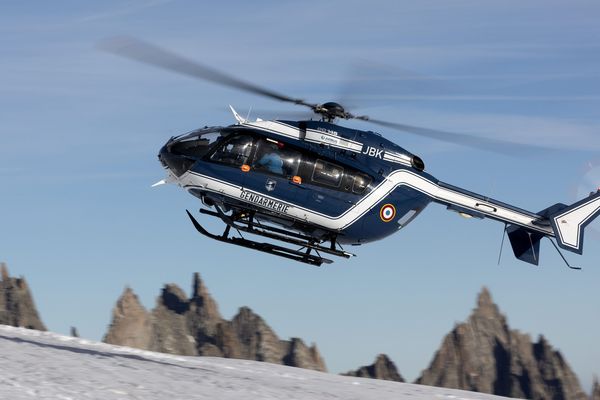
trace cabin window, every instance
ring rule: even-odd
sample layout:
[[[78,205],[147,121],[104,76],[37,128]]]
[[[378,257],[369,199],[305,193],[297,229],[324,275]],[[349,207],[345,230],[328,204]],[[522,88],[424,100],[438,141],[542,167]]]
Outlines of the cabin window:
[[[235,166],[240,166],[247,163],[252,150],[253,139],[251,136],[241,135],[242,136],[237,136],[228,141],[222,146],[211,156],[211,160]]]
[[[333,187],[339,187],[343,177],[344,169],[340,166],[318,159],[317,159],[313,170],[312,179],[314,182],[322,184]]]
[[[366,175],[358,173],[354,175],[354,177],[352,189],[352,192],[358,194],[362,194],[371,182],[371,178]]]
[[[304,183],[317,185],[344,192],[360,195],[364,195],[372,180],[370,176],[349,167],[345,168],[337,164],[320,159],[316,159],[313,154],[299,150],[281,142],[272,139],[256,138],[250,135],[238,135],[225,138],[224,144],[218,146],[210,157],[211,161],[236,167],[244,165],[251,165],[251,171],[280,176],[291,179],[296,176]]]
[[[288,177],[297,175],[302,153],[293,149],[286,147],[283,143],[264,140],[258,140],[256,155],[254,157],[254,161],[252,166],[254,170],[267,172]]]

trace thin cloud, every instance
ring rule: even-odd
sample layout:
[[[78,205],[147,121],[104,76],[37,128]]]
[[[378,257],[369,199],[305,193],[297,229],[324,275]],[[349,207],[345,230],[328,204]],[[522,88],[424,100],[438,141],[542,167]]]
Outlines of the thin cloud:
[[[163,176],[160,170],[140,172],[123,171],[109,172],[91,172],[55,173],[47,173],[39,174],[41,172],[22,169],[15,169],[11,172],[8,171],[4,174],[0,168],[0,175],[6,176],[7,180],[13,179],[19,182],[23,182],[25,180],[34,179],[37,184],[55,184],[74,183],[94,181],[111,181],[138,180],[142,178],[148,182],[148,187]]]
[[[2,24],[0,27],[0,32],[7,33],[45,32],[65,29],[83,25],[91,22],[107,20],[126,16],[136,14],[148,9],[164,5],[172,2],[176,0],[150,0],[138,2],[130,2],[116,8],[106,10],[91,14],[86,15],[73,19],[66,19],[59,22],[55,22],[49,23],[46,19],[42,19],[34,23],[28,18],[22,19],[18,21],[14,20],[9,24]]]
[[[534,117],[510,114],[462,113],[450,113],[433,110],[403,109],[394,111],[392,120],[415,125],[452,132],[460,132],[478,137],[499,139],[510,143],[539,146],[543,148],[583,151],[600,151],[600,124],[546,117]]]
[[[600,100],[600,95],[572,95],[540,96],[496,95],[426,95],[422,96],[416,95],[362,95],[358,96],[350,96],[349,99],[358,101],[362,100],[369,101],[375,100],[380,101],[411,100],[455,101],[547,101],[551,102],[572,101],[596,101]]]
[[[150,1],[136,2],[130,2],[120,7],[89,15],[79,18],[74,22],[82,23],[115,18],[137,13],[144,10],[173,2],[175,0],[148,0]]]

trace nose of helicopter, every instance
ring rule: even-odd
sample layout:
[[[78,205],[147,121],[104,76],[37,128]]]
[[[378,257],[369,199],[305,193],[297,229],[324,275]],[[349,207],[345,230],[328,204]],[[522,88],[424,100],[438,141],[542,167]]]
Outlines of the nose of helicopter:
[[[187,156],[180,154],[175,153],[173,150],[173,145],[177,142],[173,139],[170,139],[160,150],[158,156],[159,160],[163,166],[171,171],[178,177],[190,169],[192,165],[196,162],[196,160]]]

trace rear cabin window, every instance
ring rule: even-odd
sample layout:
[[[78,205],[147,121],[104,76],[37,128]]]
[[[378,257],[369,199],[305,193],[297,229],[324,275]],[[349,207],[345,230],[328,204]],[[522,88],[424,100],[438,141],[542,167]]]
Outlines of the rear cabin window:
[[[253,138],[250,136],[243,135],[241,136],[237,136],[228,141],[222,146],[211,156],[211,160],[234,166],[240,166],[247,163],[252,150]]]
[[[357,173],[355,173],[353,181],[352,192],[358,194],[362,194],[371,182],[371,178],[368,176],[363,174]]]
[[[340,186],[344,172],[344,168],[335,164],[331,163],[318,159],[317,159],[315,163],[312,178],[314,182],[337,188]]]

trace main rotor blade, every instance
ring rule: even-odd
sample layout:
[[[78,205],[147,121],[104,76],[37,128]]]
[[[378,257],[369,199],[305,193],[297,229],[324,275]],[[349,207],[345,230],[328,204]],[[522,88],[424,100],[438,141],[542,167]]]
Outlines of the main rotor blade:
[[[99,48],[110,53],[143,63],[148,64],[195,78],[206,80],[236,89],[281,101],[309,107],[315,112],[325,115],[326,111],[320,104],[306,102],[301,99],[293,98],[285,95],[239,79],[144,41],[131,37],[116,37],[102,41],[98,44]],[[442,141],[504,154],[514,155],[544,148],[549,149],[548,147],[516,143],[461,133],[450,132],[391,122],[375,119],[365,116],[354,115],[348,112],[344,112],[344,116],[334,115],[342,118],[364,120],[385,127]]]
[[[304,100],[290,97],[250,83],[231,76],[204,65],[181,56],[144,41],[131,37],[116,37],[100,42],[98,46],[102,50],[143,63],[148,64],[189,76],[217,83],[222,85],[282,101],[305,106],[315,109],[318,105],[305,102]]]
[[[462,133],[451,132],[392,122],[374,119],[364,116],[355,117],[355,118],[393,129],[417,135],[464,146],[512,156],[522,154],[530,154],[534,151],[544,150],[551,151],[551,148],[539,145],[512,142],[478,136]]]
[[[363,107],[367,105],[389,104],[391,99],[396,96],[400,99],[414,97],[418,98],[423,97],[455,94],[450,82],[431,76],[424,75],[413,71],[395,66],[387,65],[377,62],[363,60],[352,65],[341,83],[338,96],[336,101],[348,109]]]

